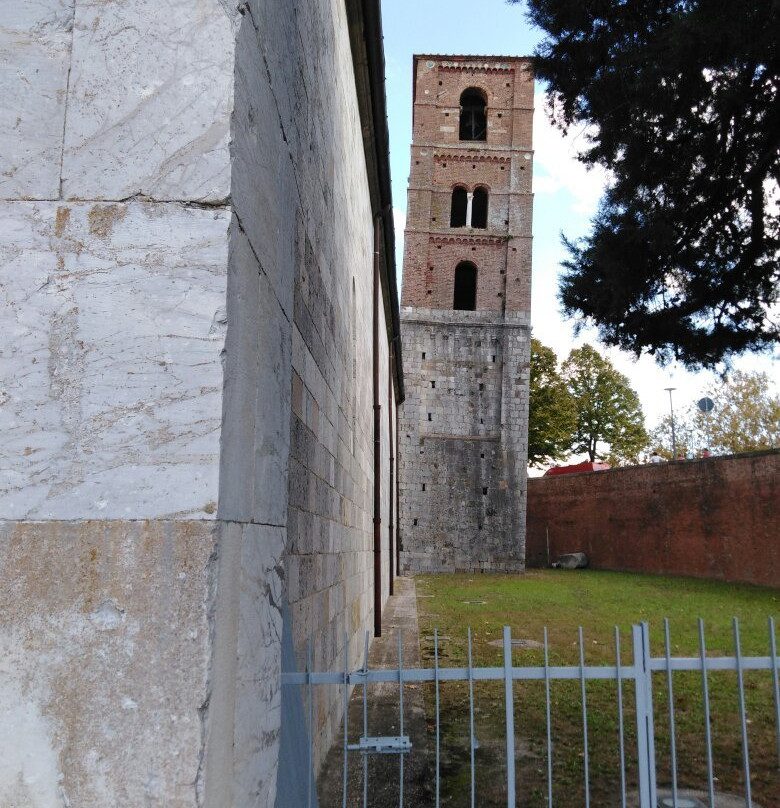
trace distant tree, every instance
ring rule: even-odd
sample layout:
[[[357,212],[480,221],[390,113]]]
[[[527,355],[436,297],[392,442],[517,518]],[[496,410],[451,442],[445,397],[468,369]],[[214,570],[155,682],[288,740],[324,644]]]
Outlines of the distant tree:
[[[532,466],[538,466],[562,459],[567,453],[572,443],[576,422],[576,411],[575,404],[559,372],[557,356],[552,349],[544,345],[538,339],[532,339],[531,346],[529,421],[528,432],[528,463]]]
[[[638,396],[630,386],[627,378],[619,372],[591,346],[586,344],[581,348],[573,350],[561,368],[568,389],[574,400],[577,412],[577,419],[572,447],[575,452],[586,452],[591,461],[608,457],[614,462],[637,462],[640,453],[646,446],[648,437],[644,427],[644,419]],[[599,444],[608,445],[609,453],[599,453]]]
[[[708,447],[711,453],[730,454],[771,448],[780,445],[780,396],[776,394],[766,373],[735,371],[733,375],[708,386],[705,394],[713,400],[715,407],[709,416],[702,413],[694,403],[675,414],[675,438],[679,452],[695,454]],[[671,416],[666,416],[651,432],[650,446],[667,456],[671,445]]]
[[[623,0],[528,0],[528,19],[547,34],[535,53],[535,75],[549,85],[548,109],[553,121],[564,129],[573,124],[587,125],[582,162],[605,167],[612,177],[589,236],[578,242],[564,240],[570,254],[559,293],[566,313],[597,325],[603,342],[639,353],[647,352],[667,361],[673,357],[690,366],[712,366],[730,355],[780,342],[778,319],[770,315],[780,288],[780,96],[780,4],[766,0],[647,0],[643,3]]]

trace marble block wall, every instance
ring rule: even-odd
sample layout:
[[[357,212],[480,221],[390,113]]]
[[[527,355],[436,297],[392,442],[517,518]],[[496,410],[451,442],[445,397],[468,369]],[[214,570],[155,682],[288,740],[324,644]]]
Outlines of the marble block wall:
[[[345,6],[327,1],[282,3],[269,0],[0,0],[0,431],[0,720],[15,731],[0,739],[0,806],[271,806],[278,804],[276,770],[281,704],[279,679],[283,600],[289,601],[297,650],[312,637],[319,665],[333,665],[344,651],[339,626],[348,629],[350,657],[357,659],[360,636],[371,624],[371,400],[353,369],[370,361],[372,214]],[[318,760],[339,720],[338,693],[316,704]],[[382,336],[380,378],[387,379],[388,345]],[[383,481],[383,519],[387,518],[389,481]]]

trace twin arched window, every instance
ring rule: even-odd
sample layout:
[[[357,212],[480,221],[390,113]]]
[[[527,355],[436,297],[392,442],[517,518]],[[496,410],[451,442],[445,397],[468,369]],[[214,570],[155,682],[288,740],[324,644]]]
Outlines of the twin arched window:
[[[487,134],[486,109],[486,100],[484,94],[478,88],[467,88],[460,97],[460,125],[459,136],[460,140],[473,141],[485,141]]]
[[[483,229],[487,227],[488,199],[488,190],[483,187],[477,187],[472,194],[464,186],[458,186],[453,189],[451,205],[450,227],[470,227]]]

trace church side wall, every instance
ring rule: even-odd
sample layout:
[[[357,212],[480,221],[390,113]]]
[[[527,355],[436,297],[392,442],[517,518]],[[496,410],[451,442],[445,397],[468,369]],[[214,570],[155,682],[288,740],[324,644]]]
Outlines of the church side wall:
[[[364,631],[373,628],[371,339],[373,226],[345,7],[322,0],[287,7],[271,2],[44,0],[2,8],[2,49],[11,52],[22,74],[0,74],[1,87],[20,114],[0,121],[0,290],[4,298],[0,424],[5,435],[0,480],[0,645],[7,664],[0,677],[0,712],[11,731],[0,735],[0,804],[53,805],[274,806],[281,709],[280,664],[284,602],[300,666],[309,637],[318,668],[342,663],[344,629],[348,630],[350,663],[357,664]],[[387,597],[388,518],[387,333],[383,315],[379,336],[382,421],[382,600]],[[321,758],[340,717],[334,699],[316,703],[316,759]]]

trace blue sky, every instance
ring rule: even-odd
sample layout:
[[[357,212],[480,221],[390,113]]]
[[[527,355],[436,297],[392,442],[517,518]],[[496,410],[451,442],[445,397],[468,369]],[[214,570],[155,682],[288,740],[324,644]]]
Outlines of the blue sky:
[[[596,171],[587,172],[574,158],[578,142],[582,142],[582,132],[574,132],[566,139],[547,122],[543,107],[543,86],[537,86],[537,106],[534,125],[534,226],[532,323],[534,335],[564,358],[572,347],[587,341],[599,348],[630,380],[642,401],[648,426],[652,426],[669,411],[669,394],[663,389],[673,385],[675,410],[700,398],[712,377],[708,374],[693,375],[676,366],[661,368],[647,356],[635,362],[632,357],[615,349],[605,349],[592,331],[574,339],[572,324],[560,315],[556,296],[559,265],[565,254],[558,237],[562,230],[570,239],[586,234],[603,186],[603,175]],[[412,59],[413,53],[530,55],[541,34],[528,25],[522,5],[508,5],[502,0],[382,0],[393,195],[399,250],[402,243],[411,138],[412,91]],[[734,364],[743,369],[762,369],[776,379],[777,368],[770,358],[746,357]],[[400,284],[401,255],[399,251],[398,268]]]

